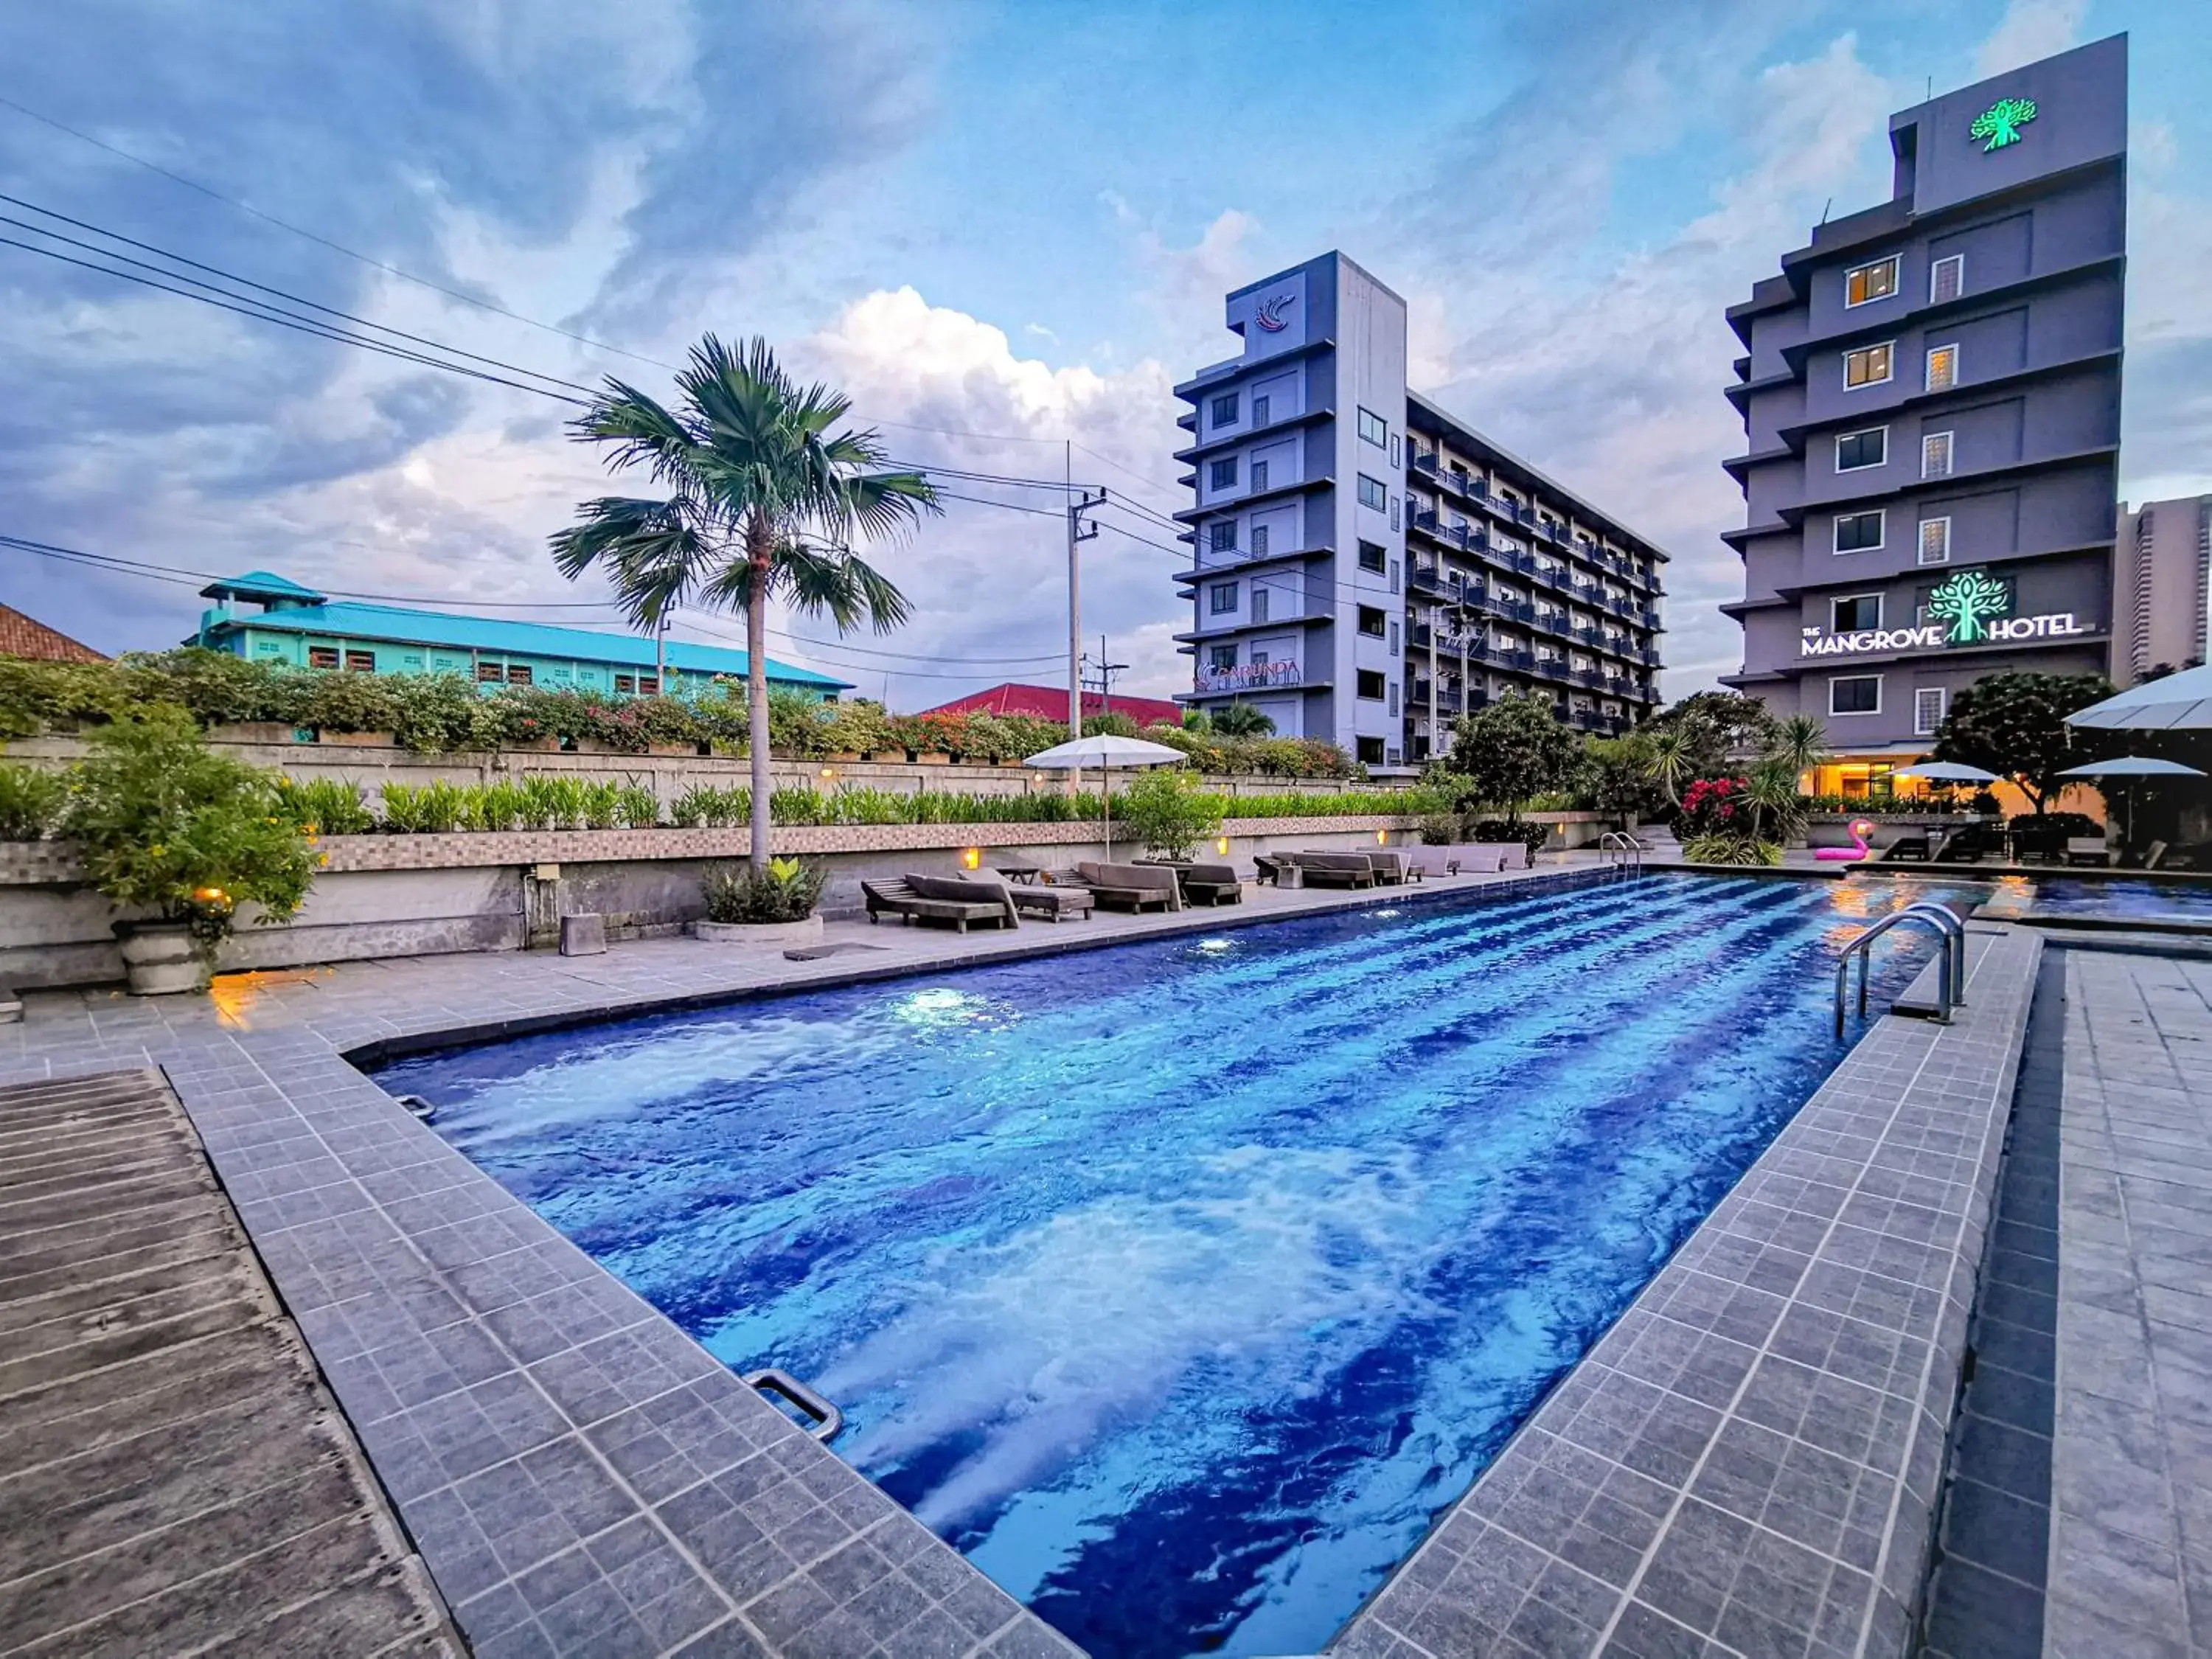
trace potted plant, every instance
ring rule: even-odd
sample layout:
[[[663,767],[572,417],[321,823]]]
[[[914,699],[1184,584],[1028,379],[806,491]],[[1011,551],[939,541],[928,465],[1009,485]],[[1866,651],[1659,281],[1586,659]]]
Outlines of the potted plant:
[[[314,833],[289,817],[268,774],[209,751],[189,714],[179,707],[157,704],[88,734],[92,753],[79,765],[64,827],[93,884],[126,915],[115,923],[133,994],[154,994],[204,988],[217,950],[234,928],[240,905],[254,905],[256,926],[287,922],[297,913],[323,858],[313,847]]]
[[[823,923],[815,909],[824,880],[824,872],[789,857],[773,858],[764,871],[747,866],[720,866],[709,868],[704,882],[707,917],[692,924],[692,932],[702,940],[776,946],[819,940]]]

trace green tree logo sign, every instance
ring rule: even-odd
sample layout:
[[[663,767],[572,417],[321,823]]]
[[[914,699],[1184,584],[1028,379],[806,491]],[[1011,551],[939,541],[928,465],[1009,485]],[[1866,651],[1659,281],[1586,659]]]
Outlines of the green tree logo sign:
[[[1975,642],[1988,638],[1987,620],[2002,616],[2009,607],[2009,597],[2005,585],[1979,570],[1959,571],[1934,590],[1929,600],[1929,614],[1949,623],[1947,643],[1954,645]]]
[[[2024,98],[2002,98],[1975,118],[1970,128],[1970,137],[1985,140],[1984,149],[1985,153],[2020,142],[2022,136],[2021,129],[2035,118],[2038,112],[2035,101]]]

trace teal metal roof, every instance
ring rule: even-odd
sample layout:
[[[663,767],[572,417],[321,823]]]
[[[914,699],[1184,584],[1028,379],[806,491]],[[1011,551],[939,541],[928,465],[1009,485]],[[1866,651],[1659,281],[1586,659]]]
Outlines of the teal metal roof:
[[[453,615],[370,604],[327,602],[246,616],[209,617],[204,632],[210,636],[244,629],[385,641],[507,655],[530,655],[652,669],[656,662],[656,644],[650,638],[465,615]],[[689,672],[744,677],[749,670],[746,652],[670,639],[665,646],[668,666]],[[844,690],[853,684],[770,659],[766,672],[771,681]]]
[[[319,602],[325,596],[273,573],[258,570],[239,576],[219,580],[199,591],[204,598],[241,597],[257,599],[279,599]]]

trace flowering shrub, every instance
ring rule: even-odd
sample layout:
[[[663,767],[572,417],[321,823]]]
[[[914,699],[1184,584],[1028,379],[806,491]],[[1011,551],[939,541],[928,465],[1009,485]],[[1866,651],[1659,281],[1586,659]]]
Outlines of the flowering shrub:
[[[1685,792],[1676,826],[1677,834],[1686,839],[1748,826],[1745,799],[1746,781],[1740,777],[1722,777],[1694,781]]]

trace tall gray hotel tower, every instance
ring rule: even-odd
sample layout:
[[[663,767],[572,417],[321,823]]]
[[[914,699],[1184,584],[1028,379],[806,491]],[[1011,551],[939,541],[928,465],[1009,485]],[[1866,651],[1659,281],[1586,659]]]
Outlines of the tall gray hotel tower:
[[[1192,629],[1177,638],[1196,660],[1185,705],[1209,710],[1244,701],[1271,716],[1278,733],[1334,740],[1376,770],[1409,769],[1449,748],[1453,720],[1512,690],[1549,696],[1562,718],[1589,732],[1617,732],[1656,706],[1661,550],[1407,387],[1406,305],[1401,296],[1334,252],[1231,293],[1225,313],[1243,350],[1176,387],[1190,443],[1177,453],[1196,504],[1178,514],[1193,554],[1175,579],[1194,606]]]
[[[1838,760],[1818,781],[1822,793],[1881,792],[1888,770],[1925,754],[1955,692],[1991,672],[2104,672],[2109,668],[2120,409],[2125,216],[2126,37],[2117,35],[1935,99],[1891,118],[1894,188],[1887,204],[1825,223],[1726,315],[1746,349],[1727,395],[1744,417],[1746,451],[1727,462],[1747,501],[1745,527],[1725,533],[1745,562],[1744,599],[1723,607],[1744,629],[1743,670],[1726,681],[1763,699],[1778,716],[1806,712],[1822,720]]]

